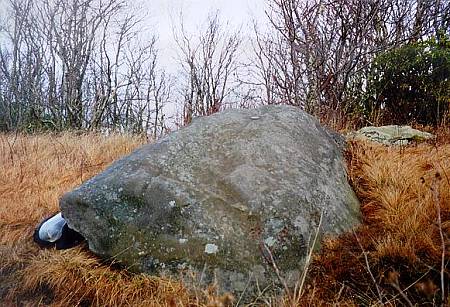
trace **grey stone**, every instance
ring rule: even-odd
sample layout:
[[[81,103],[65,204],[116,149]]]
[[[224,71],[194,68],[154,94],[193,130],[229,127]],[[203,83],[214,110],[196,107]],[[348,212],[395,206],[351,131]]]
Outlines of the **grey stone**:
[[[355,139],[365,139],[380,143],[387,145],[406,145],[413,141],[422,141],[435,138],[436,137],[432,134],[418,130],[408,126],[388,125],[390,126],[382,126],[378,127],[370,126],[362,128],[355,132],[350,133],[346,138]]]
[[[90,250],[103,257],[116,260],[132,270],[150,273],[178,275],[186,271],[193,271],[202,283],[217,281],[220,289],[235,292],[250,291],[257,280],[261,287],[278,284],[269,260],[272,256],[285,279],[293,283],[301,271],[310,240],[314,236],[322,216],[320,234],[336,235],[351,229],[360,222],[359,203],[347,180],[342,151],[343,137],[324,129],[313,117],[294,107],[284,106],[267,106],[256,109],[246,110],[229,110],[207,117],[197,118],[189,125],[152,144],[145,145],[128,156],[115,162],[106,170],[62,197],[60,205],[69,226],[83,235],[88,241]]]

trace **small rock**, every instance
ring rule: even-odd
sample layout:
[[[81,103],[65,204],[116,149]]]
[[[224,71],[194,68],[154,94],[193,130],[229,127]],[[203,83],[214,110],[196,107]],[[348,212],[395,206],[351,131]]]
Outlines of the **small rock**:
[[[422,141],[435,138],[436,137],[432,134],[418,130],[408,126],[388,125],[390,126],[382,126],[378,127],[370,126],[362,128],[356,132],[352,132],[347,135],[347,139],[364,139],[369,140],[387,145],[406,145],[413,141]]]

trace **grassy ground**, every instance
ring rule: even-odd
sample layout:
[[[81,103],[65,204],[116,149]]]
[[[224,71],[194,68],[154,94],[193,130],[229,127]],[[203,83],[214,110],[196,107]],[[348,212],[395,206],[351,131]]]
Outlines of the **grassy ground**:
[[[348,155],[350,181],[362,202],[364,224],[353,232],[324,243],[322,253],[315,256],[310,266],[306,285],[298,292],[278,298],[269,298],[267,305],[383,305],[398,306],[418,304],[441,305],[443,296],[448,298],[450,279],[448,265],[450,246],[450,144],[422,144],[399,148],[391,148],[371,143],[350,143]],[[0,135],[0,302],[7,306],[31,306],[42,305],[65,306],[77,305],[112,306],[126,305],[137,306],[227,306],[233,301],[231,295],[217,296],[214,289],[200,289],[174,281],[143,275],[135,275],[104,265],[82,246],[65,251],[41,250],[30,240],[33,229],[42,219],[58,210],[58,200],[61,195],[102,170],[115,159],[128,153],[145,141],[137,137],[113,135],[108,137],[95,134],[68,134],[57,135]],[[440,139],[445,140],[448,135],[444,134]]]
[[[199,305],[198,298],[206,299],[208,293],[191,294],[179,283],[154,277],[139,275],[132,275],[103,265],[82,247],[64,251],[48,250],[41,250],[32,242],[31,235],[36,225],[45,217],[59,210],[57,201],[63,194],[99,172],[116,159],[130,152],[145,141],[137,137],[113,135],[108,137],[94,134],[85,135],[65,134],[57,136],[51,135],[29,135],[0,135],[0,271],[0,301],[7,305],[25,305],[51,304],[57,306],[85,305],[91,303],[95,305],[110,306],[129,304],[134,305],[171,306],[176,305]]]
[[[349,174],[351,182],[362,204],[361,208],[364,218],[364,224],[353,232],[342,236],[336,240],[326,242],[321,254],[317,256],[311,270],[310,278],[321,287],[316,288],[316,297],[326,298],[329,302],[336,292],[339,297],[352,298],[353,302],[364,305],[376,305],[405,306],[418,304],[431,305],[443,305],[442,297],[446,297],[447,304],[449,292],[450,221],[450,144],[422,144],[405,147],[388,147],[371,143],[351,143],[348,153]]]

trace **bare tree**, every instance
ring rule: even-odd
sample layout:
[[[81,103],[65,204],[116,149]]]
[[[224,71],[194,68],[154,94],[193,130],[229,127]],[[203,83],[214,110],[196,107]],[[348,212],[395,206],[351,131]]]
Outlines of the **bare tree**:
[[[254,62],[257,68],[252,78],[265,88],[265,103],[285,103],[299,106],[312,113],[344,111],[353,106],[355,93],[364,89],[367,72],[371,61],[378,52],[409,42],[429,37],[439,30],[449,31],[449,1],[445,0],[434,1],[382,0],[365,1],[349,0],[340,1],[324,0],[303,1],[299,0],[270,0],[270,8],[267,13],[274,31],[267,33],[256,32]]]
[[[54,3],[46,1],[44,5],[49,14],[50,20],[50,29],[54,35],[56,51],[62,63],[64,106],[65,104],[67,114],[68,126],[72,128],[79,129],[83,127],[83,83],[88,65],[94,51],[96,39],[99,33],[100,27],[104,18],[113,14],[120,9],[123,4],[122,0],[113,0],[103,1],[96,3],[92,0],[77,0],[71,1],[59,0]]]
[[[4,129],[39,129],[45,126],[51,129],[103,129],[150,133],[154,136],[162,134],[165,129],[163,107],[170,98],[170,76],[158,68],[156,42],[155,36],[142,40],[141,35],[140,18],[133,14],[127,14],[125,0],[8,0],[10,14],[9,23],[0,28],[0,35],[5,35],[6,39],[0,50],[0,123]]]
[[[4,48],[0,48],[1,74],[3,99],[2,100],[4,104],[3,113],[5,125],[9,129],[22,121],[21,117],[24,116],[23,110],[28,108],[17,103],[24,99],[29,94],[28,90],[36,86],[27,83],[32,82],[31,75],[27,76],[26,75],[30,68],[27,68],[35,58],[33,54],[33,46],[26,46],[25,37],[28,27],[29,14],[32,1],[25,1],[11,0],[10,3],[12,11],[12,24],[2,26],[5,27],[10,26],[10,31],[6,32],[2,31],[9,41],[11,45],[9,49]],[[27,104],[30,101],[26,100]]]
[[[100,127],[137,133],[147,133],[156,138],[164,133],[166,128],[163,108],[170,99],[171,78],[165,71],[158,68],[158,53],[156,47],[156,37],[152,37],[144,42],[140,40],[136,25],[140,23],[131,16],[127,16],[117,27],[117,31],[112,35],[104,30],[98,54],[92,62],[89,72],[93,77],[95,94],[89,108],[90,112],[89,120],[91,129],[96,129]],[[115,42],[114,46],[110,45],[111,40]]]
[[[200,116],[209,115],[218,111],[225,107],[225,100],[231,93],[233,89],[233,80],[231,80],[237,68],[237,53],[241,40],[239,31],[234,33],[228,33],[223,30],[217,13],[208,18],[206,28],[195,38],[188,34],[182,21],[180,30],[174,29],[174,35],[180,51],[180,61],[185,75],[183,82],[183,120],[184,124],[190,123],[193,116]]]

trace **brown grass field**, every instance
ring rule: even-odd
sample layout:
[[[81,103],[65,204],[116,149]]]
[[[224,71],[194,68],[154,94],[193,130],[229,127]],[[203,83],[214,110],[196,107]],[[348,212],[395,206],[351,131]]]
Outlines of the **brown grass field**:
[[[450,144],[443,142],[410,145],[406,147],[390,147],[362,142],[349,143],[347,155],[349,178],[362,204],[364,223],[355,231],[324,242],[321,253],[315,256],[308,270],[307,283],[301,290],[282,297],[256,301],[254,305],[315,306],[412,306],[416,305],[440,306],[449,302],[450,210]],[[217,295],[214,287],[204,289],[157,277],[131,273],[103,264],[83,246],[63,251],[39,249],[32,241],[33,228],[45,217],[58,211],[58,199],[64,193],[101,171],[116,159],[130,152],[146,140],[135,136],[64,133],[59,135],[44,134],[40,135],[0,134],[0,305],[7,306],[233,306],[233,297],[229,295]],[[444,134],[439,140],[446,140],[450,134]]]

